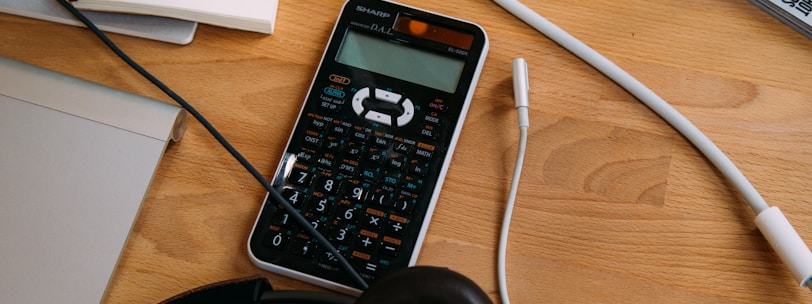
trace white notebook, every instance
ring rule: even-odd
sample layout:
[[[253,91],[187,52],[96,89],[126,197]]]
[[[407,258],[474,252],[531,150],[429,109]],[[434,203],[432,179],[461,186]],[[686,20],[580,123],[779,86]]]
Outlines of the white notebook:
[[[83,12],[84,15],[104,31],[184,45],[190,43],[193,39],[197,26],[197,22],[162,17],[154,16],[101,12]],[[55,0],[0,0],[0,12],[2,12],[71,25],[82,26],[84,25]]]
[[[179,139],[185,127],[186,112],[175,106],[15,61],[0,57],[0,303],[99,303],[102,299],[168,141]]]
[[[279,0],[134,0],[74,0],[73,5],[77,8],[85,10],[93,10],[109,12],[120,12],[169,17],[185,20],[189,20],[212,25],[271,34],[273,33]]]

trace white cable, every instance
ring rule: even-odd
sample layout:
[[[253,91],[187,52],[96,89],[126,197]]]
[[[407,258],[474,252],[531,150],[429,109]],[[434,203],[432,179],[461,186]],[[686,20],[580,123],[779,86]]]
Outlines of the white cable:
[[[765,201],[738,169],[715,144],[674,108],[639,81],[606,58],[576,38],[561,29],[519,2],[514,0],[493,0],[498,4],[534,28],[588,63],[617,83],[649,107],[669,123],[695,145],[733,184],[742,194],[746,200],[757,214],[769,207]]]
[[[771,209],[763,198],[741,172],[723,152],[706,136],[686,118],[664,100],[639,81],[606,58],[579,40],[555,25],[518,1],[514,0],[492,0],[503,8],[580,58],[614,81],[636,97],[675,128],[679,132],[696,146],[718,169],[738,191],[754,211],[757,217],[763,212]],[[781,213],[780,216],[770,216],[771,219],[780,222],[775,224],[769,223],[760,224],[759,228],[785,263],[799,283],[812,289],[812,253],[803,241],[799,241],[800,237],[790,244],[780,243],[786,239],[770,237],[769,227],[776,226],[781,226],[780,231],[796,233]],[[786,226],[779,223],[786,222]]]
[[[500,295],[503,304],[509,304],[509,300],[506,276],[506,268],[505,264],[508,235],[511,219],[519,184],[527,142],[529,123],[529,84],[527,72],[527,66],[525,60],[521,58],[513,59],[513,78],[514,98],[518,114],[518,124],[520,132],[520,138],[514,170],[502,225],[498,250],[498,276]]]

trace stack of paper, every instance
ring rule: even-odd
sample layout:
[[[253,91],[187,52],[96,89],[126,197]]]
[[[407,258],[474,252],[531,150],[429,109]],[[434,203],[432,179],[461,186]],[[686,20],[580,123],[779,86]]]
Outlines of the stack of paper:
[[[278,4],[278,0],[76,0],[72,3],[80,9],[161,16],[193,21],[219,26],[270,34],[273,32]]]
[[[191,42],[194,36],[197,26],[196,22],[177,19],[153,16],[100,12],[85,12],[86,17],[104,31],[179,44],[187,44]],[[52,0],[0,0],[0,12],[8,13],[22,16],[78,26],[82,26],[82,23],[56,1]]]

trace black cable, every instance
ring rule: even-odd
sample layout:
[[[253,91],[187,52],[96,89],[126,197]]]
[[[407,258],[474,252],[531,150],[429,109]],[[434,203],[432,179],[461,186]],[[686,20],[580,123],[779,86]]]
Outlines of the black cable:
[[[362,290],[368,289],[368,285],[342,254],[297,211],[290,204],[236,149],[220,134],[208,120],[186,101],[138,64],[125,53],[77,9],[72,6],[67,0],[56,0],[85,25],[99,38],[119,57],[131,67],[179,104],[204,126],[219,143],[269,192],[271,197],[282,206],[307,233],[315,238],[331,253],[337,258],[340,266]]]

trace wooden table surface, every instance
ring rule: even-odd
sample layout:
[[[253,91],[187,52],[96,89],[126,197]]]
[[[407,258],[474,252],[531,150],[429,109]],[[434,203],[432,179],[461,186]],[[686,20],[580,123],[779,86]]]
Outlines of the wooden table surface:
[[[512,98],[510,60],[522,56],[529,62],[531,86],[530,141],[508,246],[507,271],[511,297],[514,303],[636,303],[812,303],[810,291],[800,288],[753,224],[753,212],[702,155],[688,141],[629,93],[574,56],[487,0],[403,0],[404,3],[479,23],[489,34],[491,48],[417,264],[447,266],[472,278],[497,302],[496,247],[518,141]],[[526,0],[526,4],[626,69],[693,121],[735,162],[770,204],[780,207],[808,244],[812,244],[812,176],[812,42],[746,1],[606,1]],[[273,36],[201,25],[192,44],[181,46],[112,34],[112,38],[135,59],[196,106],[266,177],[273,173],[340,8],[342,1],[281,1]],[[192,288],[217,281],[258,274],[268,275],[277,289],[319,289],[313,286],[259,270],[247,258],[246,241],[265,191],[193,120],[181,141],[168,147],[105,298],[107,303],[153,303]],[[170,100],[120,61],[86,29],[0,14],[0,56],[9,57],[164,101]]]

